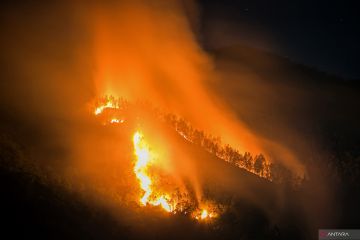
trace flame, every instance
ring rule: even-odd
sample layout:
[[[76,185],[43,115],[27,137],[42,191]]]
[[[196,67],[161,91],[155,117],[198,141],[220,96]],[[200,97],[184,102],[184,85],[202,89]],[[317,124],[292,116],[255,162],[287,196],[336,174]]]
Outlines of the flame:
[[[216,214],[215,209],[203,208],[204,209],[199,209],[193,213],[193,217],[196,219],[200,221],[201,220],[209,220],[209,219],[217,217],[217,212]]]
[[[154,158],[150,151],[148,144],[144,141],[143,136],[140,132],[136,131],[133,137],[133,141],[135,152],[137,159],[134,167],[134,171],[136,176],[140,183],[140,187],[144,192],[143,196],[140,198],[140,202],[144,207],[148,204],[155,206],[161,206],[165,211],[170,212],[174,211],[174,207],[168,202],[170,198],[168,195],[162,195],[154,199],[154,191],[152,187],[152,181],[147,171],[148,168],[154,160]],[[96,115],[100,115],[106,109],[119,109],[119,106],[116,101],[112,98],[110,98],[103,104],[95,108],[94,113]],[[123,119],[113,118],[108,122],[113,123],[122,123],[125,121]]]
[[[97,115],[101,114],[105,109],[117,109],[120,107],[117,104],[112,101],[108,100],[106,103],[95,108],[94,114]]]
[[[149,145],[145,142],[144,137],[138,130],[133,136],[133,140],[136,158],[137,160],[134,167],[134,171],[138,180],[139,180],[141,189],[145,192],[144,193],[140,200],[141,205],[145,206],[148,204],[155,206],[160,206],[167,212],[172,212],[176,213],[175,205],[170,203],[171,201],[169,195],[163,194],[163,195],[156,193],[153,187],[153,183],[147,171],[150,166],[155,163],[155,158],[150,149]],[[216,217],[217,215],[214,209],[210,210],[206,208],[202,208],[204,209],[199,209],[193,212],[192,216],[198,220],[205,220]],[[159,195],[159,197],[154,197]]]
[[[161,197],[157,199],[158,200],[152,202],[151,204],[155,206],[159,206],[160,205],[164,210],[168,212],[172,212],[173,211],[173,207],[168,203],[165,196],[161,196]]]
[[[209,216],[208,211],[204,209],[201,214],[200,217],[202,219],[204,219],[208,217]]]
[[[110,123],[123,123],[124,121],[125,120],[121,119],[114,118],[110,120]]]
[[[143,135],[137,131],[133,137],[133,141],[136,158],[137,160],[134,167],[134,171],[136,176],[140,183],[140,187],[144,192],[143,196],[140,198],[140,202],[144,207],[148,204],[155,206],[161,206],[164,210],[168,212],[173,212],[174,208],[169,202],[170,197],[167,195],[162,195],[154,198],[154,193],[152,180],[147,172],[148,168],[155,160],[152,154],[148,145],[144,140]]]

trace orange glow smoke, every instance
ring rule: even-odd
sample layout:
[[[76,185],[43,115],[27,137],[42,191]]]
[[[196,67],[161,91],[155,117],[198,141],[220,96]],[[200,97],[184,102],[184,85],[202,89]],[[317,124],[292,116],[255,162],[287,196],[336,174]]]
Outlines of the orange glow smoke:
[[[210,59],[197,44],[194,36],[190,29],[188,20],[185,16],[183,7],[179,1],[172,0],[165,3],[161,1],[155,1],[151,3],[144,1],[125,1],[110,5],[96,5],[94,12],[94,52],[96,68],[95,79],[98,96],[111,95],[118,97],[123,97],[131,101],[142,100],[149,101],[155,105],[174,112],[187,119],[196,127],[221,138],[223,142],[229,144],[241,152],[249,151],[255,154],[263,153],[267,160],[271,158],[264,148],[268,143],[255,135],[246,125],[239,120],[207,86],[209,81],[215,80],[216,76]],[[280,147],[274,147],[276,154],[280,155],[294,163],[289,165],[299,165],[291,152]]]

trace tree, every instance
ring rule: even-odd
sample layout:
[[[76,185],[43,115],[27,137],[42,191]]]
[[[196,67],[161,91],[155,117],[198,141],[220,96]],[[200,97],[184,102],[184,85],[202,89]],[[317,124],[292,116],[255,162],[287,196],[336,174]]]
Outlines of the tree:
[[[261,176],[263,175],[265,160],[264,156],[261,154],[255,157],[254,165],[254,169],[256,173],[260,174]]]
[[[244,156],[243,157],[244,165],[247,170],[251,171],[253,168],[253,159],[250,153],[249,152],[245,152]]]

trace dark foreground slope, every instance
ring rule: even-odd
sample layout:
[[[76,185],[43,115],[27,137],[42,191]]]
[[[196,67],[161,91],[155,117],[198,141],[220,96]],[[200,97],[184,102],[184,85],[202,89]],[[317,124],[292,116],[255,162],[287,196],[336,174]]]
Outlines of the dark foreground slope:
[[[109,212],[99,206],[95,207],[79,199],[77,195],[73,193],[65,192],[63,188],[54,185],[47,182],[36,174],[32,168],[22,154],[23,153],[20,147],[10,139],[2,137],[0,147],[0,179],[1,198],[0,203],[2,215],[1,225],[2,235],[6,236],[10,239],[23,239],[27,238],[46,239],[122,239],[127,236],[127,228],[117,223],[112,217]]]

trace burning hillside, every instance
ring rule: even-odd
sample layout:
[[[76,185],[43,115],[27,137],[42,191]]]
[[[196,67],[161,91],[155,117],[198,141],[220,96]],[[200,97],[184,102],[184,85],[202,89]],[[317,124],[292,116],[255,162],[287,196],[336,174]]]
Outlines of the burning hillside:
[[[183,178],[180,170],[176,169],[177,165],[174,160],[164,159],[167,155],[161,154],[168,145],[152,145],[147,139],[140,129],[145,125],[149,125],[148,121],[158,121],[165,125],[167,129],[171,129],[184,140],[190,144],[201,147],[206,151],[220,159],[271,181],[294,181],[290,179],[285,179],[287,172],[275,172],[277,168],[281,170],[281,166],[266,162],[265,158],[261,155],[254,157],[249,153],[242,154],[228,145],[223,146],[219,137],[215,137],[193,128],[190,123],[172,114],[165,113],[159,109],[152,107],[152,104],[141,102],[131,103],[121,98],[116,98],[112,96],[107,96],[99,99],[94,103],[93,112],[97,119],[101,121],[103,125],[112,125],[122,128],[127,128],[131,125],[136,126],[132,138],[132,142],[134,151],[133,170],[139,184],[140,191],[139,204],[143,206],[151,205],[160,207],[167,212],[175,214],[182,214],[190,216],[198,220],[204,220],[214,218],[220,214],[222,210],[222,203],[217,203],[210,199],[205,199],[202,195],[202,187],[194,189],[194,183],[183,184],[190,179]],[[163,134],[159,128],[156,132],[157,136]],[[171,149],[166,149],[166,151],[171,151]]]
[[[254,156],[250,152],[240,153],[238,150],[227,144],[223,144],[219,136],[214,136],[203,131],[195,128],[191,124],[191,123],[180,117],[170,113],[165,113],[164,111],[154,107],[151,104],[143,102],[131,103],[122,98],[116,98],[112,96],[108,96],[99,99],[95,103],[94,111],[95,115],[105,115],[102,119],[104,124],[115,124],[124,123],[126,117],[126,113],[130,108],[135,109],[140,109],[148,113],[155,118],[165,123],[179,134],[182,138],[191,143],[200,146],[205,150],[219,158],[236,166],[244,169],[259,176],[272,181],[280,182],[289,181],[295,184],[300,184],[302,179],[294,176],[280,164],[272,163],[265,159],[265,158],[262,154]]]
[[[153,205],[151,206],[159,206],[167,212],[175,214],[181,214],[188,215],[198,220],[204,220],[213,218],[218,215],[216,206],[212,206],[209,202],[205,203],[203,199],[199,199],[194,192],[185,185],[181,186],[176,183],[175,176],[171,176],[171,171],[167,170],[161,155],[158,150],[151,146],[147,141],[145,136],[140,130],[136,130],[133,135],[132,139],[134,152],[134,164],[133,171],[139,183],[142,193],[138,200],[141,206]],[[129,116],[125,116],[125,112],[135,112],[133,108],[137,107],[139,109],[135,109],[136,115],[132,120],[136,119],[138,125],[142,120],[140,118],[144,110],[152,110],[145,108],[150,105],[137,106],[136,104],[131,104],[124,100],[111,97],[106,97],[97,101],[94,112],[97,117],[103,119],[103,124],[121,124],[130,119]],[[164,148],[167,146],[159,146]],[[177,172],[176,168],[174,171]]]

